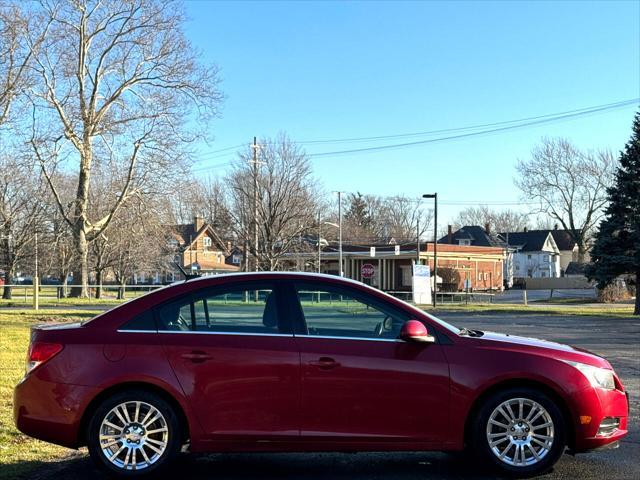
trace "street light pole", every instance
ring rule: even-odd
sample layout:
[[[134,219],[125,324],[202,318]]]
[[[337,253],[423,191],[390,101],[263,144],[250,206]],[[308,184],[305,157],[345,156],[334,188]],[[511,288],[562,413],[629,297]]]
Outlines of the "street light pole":
[[[434,198],[434,286],[433,305],[435,309],[437,302],[437,214],[438,210],[437,197],[437,192],[432,194],[424,194],[423,198]]]
[[[342,237],[342,200],[341,202],[342,196],[343,191],[337,191],[338,199],[339,228],[339,276],[344,277],[343,266],[343,260]]]

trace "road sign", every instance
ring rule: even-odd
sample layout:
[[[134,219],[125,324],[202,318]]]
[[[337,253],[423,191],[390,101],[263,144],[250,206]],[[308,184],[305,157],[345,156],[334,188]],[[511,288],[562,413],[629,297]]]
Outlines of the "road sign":
[[[375,269],[373,265],[366,263],[368,264],[363,264],[361,268],[361,274],[363,278],[371,278],[373,277],[375,273]]]
[[[371,257],[375,257],[376,253],[376,247],[370,247],[370,255]]]
[[[396,255],[400,255],[400,245],[395,245],[394,250],[394,254]]]

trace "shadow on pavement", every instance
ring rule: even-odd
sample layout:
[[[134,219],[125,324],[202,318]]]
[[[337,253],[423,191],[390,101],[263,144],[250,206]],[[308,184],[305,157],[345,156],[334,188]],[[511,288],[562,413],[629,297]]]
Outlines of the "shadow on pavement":
[[[357,454],[309,453],[305,454],[232,454],[182,455],[164,475],[152,475],[153,479],[209,479],[214,478],[223,480],[274,479],[286,478],[311,480],[318,479],[346,480],[365,479],[395,480],[432,479],[496,479],[494,474],[480,471],[473,461],[462,456],[439,453],[361,453]],[[4,479],[51,480],[55,479],[74,480],[101,480],[110,478],[94,467],[91,460],[85,454],[52,463],[40,462],[27,462],[9,466],[9,470],[17,472]]]

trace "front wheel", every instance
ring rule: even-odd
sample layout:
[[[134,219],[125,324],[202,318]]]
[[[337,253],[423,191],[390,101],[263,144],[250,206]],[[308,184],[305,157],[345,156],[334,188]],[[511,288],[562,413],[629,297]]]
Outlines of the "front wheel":
[[[103,470],[123,476],[141,476],[163,469],[175,456],[179,451],[181,442],[179,423],[173,408],[159,396],[143,390],[134,390],[117,393],[105,400],[95,411],[89,424],[88,435],[88,448],[91,457]]]
[[[473,432],[473,449],[479,456],[483,460],[504,473],[524,477],[534,476],[548,471],[557,461],[564,451],[566,438],[564,418],[559,408],[550,397],[534,389],[522,388],[515,388],[496,393],[486,400],[480,409]]]

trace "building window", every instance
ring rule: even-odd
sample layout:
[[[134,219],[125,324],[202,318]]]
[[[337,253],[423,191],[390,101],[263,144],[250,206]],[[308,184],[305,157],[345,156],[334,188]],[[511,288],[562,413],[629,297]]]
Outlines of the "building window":
[[[481,281],[483,279],[482,272],[478,272],[478,280]]]
[[[485,281],[488,280],[488,272],[484,272],[484,279]]]
[[[543,277],[543,278],[547,276],[547,272],[546,271],[542,271],[541,273],[541,277]]]
[[[528,255],[527,256],[528,260],[531,260],[532,256],[530,254]]]
[[[212,243],[212,241],[210,237],[205,236],[203,239],[204,250],[206,251],[207,250],[211,247]]]
[[[232,257],[231,263],[235,265],[239,265],[241,262],[241,255],[235,254]]]

